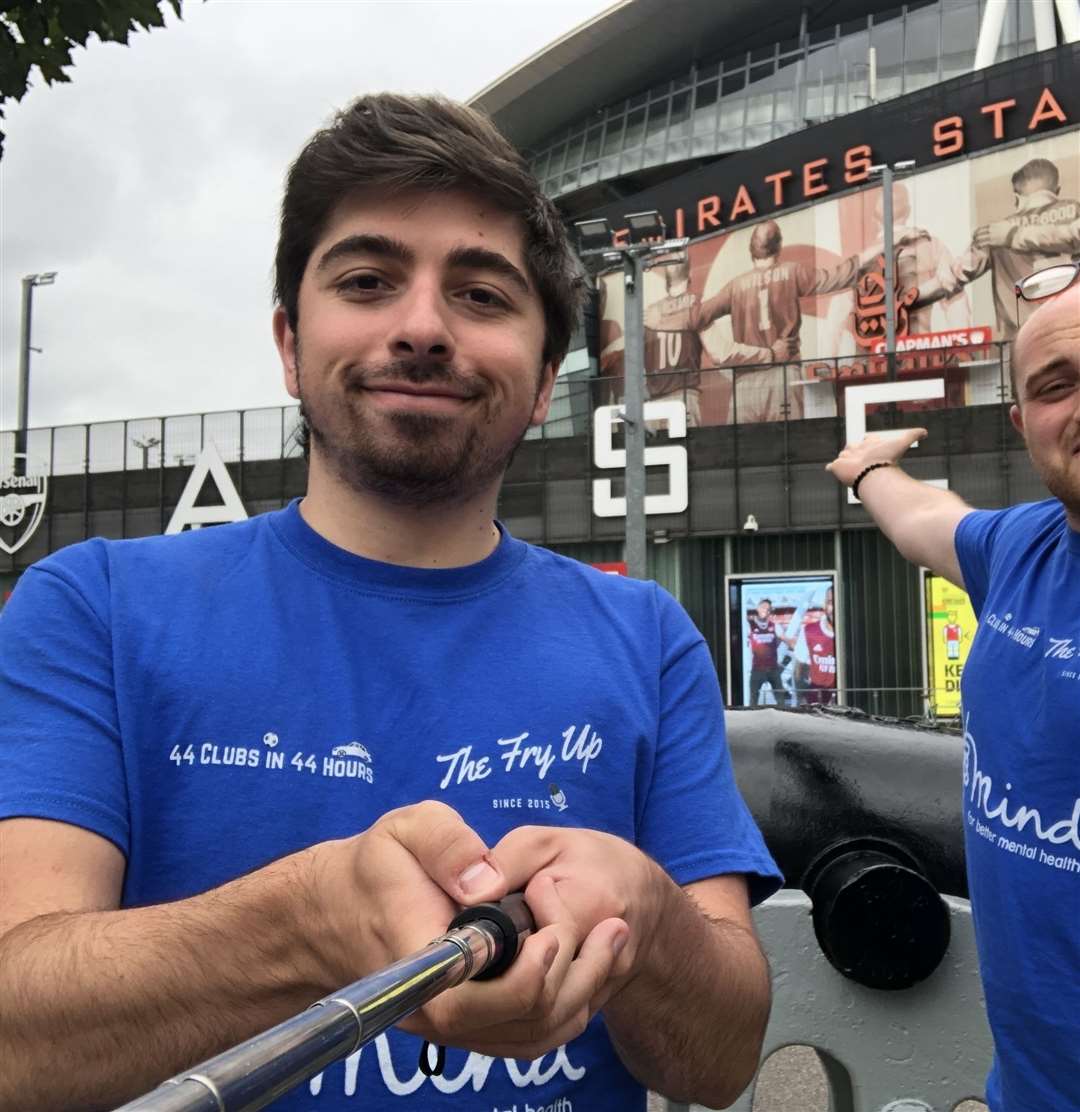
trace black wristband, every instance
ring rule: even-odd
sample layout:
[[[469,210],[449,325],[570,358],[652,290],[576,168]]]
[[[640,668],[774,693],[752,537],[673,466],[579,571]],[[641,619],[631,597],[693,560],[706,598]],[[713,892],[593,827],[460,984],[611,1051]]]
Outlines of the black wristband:
[[[854,497],[858,499],[858,489],[860,484],[867,475],[876,469],[893,466],[892,461],[879,461],[870,464],[861,471],[856,477],[852,483],[850,488]]]

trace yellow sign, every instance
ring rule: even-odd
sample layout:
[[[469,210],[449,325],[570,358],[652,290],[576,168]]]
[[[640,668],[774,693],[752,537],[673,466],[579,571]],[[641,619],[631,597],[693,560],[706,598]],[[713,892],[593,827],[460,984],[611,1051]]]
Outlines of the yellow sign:
[[[925,600],[928,686],[931,711],[938,717],[957,717],[960,712],[960,679],[976,630],[977,622],[966,592],[943,578],[927,573],[925,580]]]

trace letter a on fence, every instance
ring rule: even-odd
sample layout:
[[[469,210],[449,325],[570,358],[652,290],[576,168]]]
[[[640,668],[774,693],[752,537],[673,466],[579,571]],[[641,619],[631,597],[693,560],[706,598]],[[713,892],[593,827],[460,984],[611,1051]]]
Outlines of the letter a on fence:
[[[224,463],[213,442],[206,444],[199,456],[166,529],[165,534],[177,534],[189,526],[194,530],[208,524],[218,524],[246,520],[248,515]],[[223,501],[219,505],[195,506],[196,501],[208,475],[212,478]]]

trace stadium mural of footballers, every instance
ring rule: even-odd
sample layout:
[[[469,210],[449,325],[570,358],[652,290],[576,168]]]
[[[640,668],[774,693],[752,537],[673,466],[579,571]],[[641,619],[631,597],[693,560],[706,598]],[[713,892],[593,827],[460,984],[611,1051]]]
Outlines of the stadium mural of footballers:
[[[882,189],[870,188],[693,241],[683,263],[664,261],[647,273],[644,290],[648,396],[685,398],[690,426],[767,421],[837,413],[837,387],[833,380],[884,374],[885,301]],[[926,372],[914,354],[1011,339],[1019,326],[1013,281],[1033,270],[1080,254],[1080,144],[1075,130],[906,176],[895,183],[893,197],[898,349],[913,353],[900,363],[900,374]],[[622,272],[600,279],[600,374],[622,378]],[[963,405],[998,400],[997,369],[950,376],[946,398],[926,405]],[[620,388],[614,385],[607,400],[617,400]]]
[[[770,574],[727,577],[729,664],[727,702],[735,706],[835,704],[838,693],[838,644],[836,630],[836,578],[833,572],[817,572],[790,576]]]

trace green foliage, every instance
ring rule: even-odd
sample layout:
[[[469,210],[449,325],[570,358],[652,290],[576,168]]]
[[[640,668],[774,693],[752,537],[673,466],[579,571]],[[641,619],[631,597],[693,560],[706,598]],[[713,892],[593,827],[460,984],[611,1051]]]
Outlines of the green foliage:
[[[72,49],[85,45],[92,34],[102,41],[126,44],[132,31],[164,26],[163,4],[168,4],[180,18],[182,0],[0,0],[0,101],[20,100],[27,90],[32,69],[36,67],[47,83],[66,82],[71,78],[65,71],[72,63]],[[0,155],[4,136],[0,131]]]

